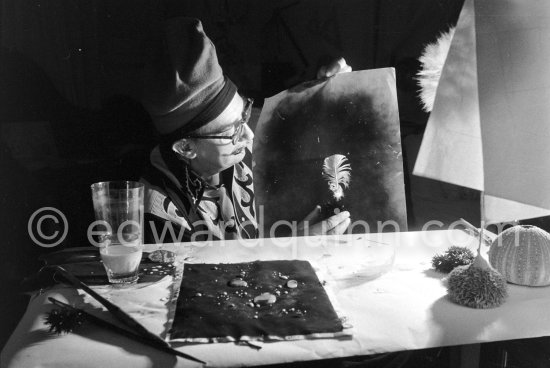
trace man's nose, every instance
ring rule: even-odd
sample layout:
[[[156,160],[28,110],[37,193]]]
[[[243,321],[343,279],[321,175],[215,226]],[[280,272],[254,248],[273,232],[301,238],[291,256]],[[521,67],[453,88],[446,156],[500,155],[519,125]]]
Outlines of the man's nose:
[[[243,129],[243,133],[241,137],[241,140],[245,140],[251,142],[252,142],[253,138],[254,138],[254,134],[248,124],[244,124]]]

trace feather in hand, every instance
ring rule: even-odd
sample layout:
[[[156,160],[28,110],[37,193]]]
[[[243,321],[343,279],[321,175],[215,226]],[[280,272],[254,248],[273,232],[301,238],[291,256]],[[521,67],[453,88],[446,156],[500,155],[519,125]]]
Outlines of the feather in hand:
[[[351,177],[351,167],[346,156],[339,154],[335,154],[324,159],[323,170],[323,176],[327,181],[331,192],[336,200],[340,200],[344,196],[343,189],[348,188]]]

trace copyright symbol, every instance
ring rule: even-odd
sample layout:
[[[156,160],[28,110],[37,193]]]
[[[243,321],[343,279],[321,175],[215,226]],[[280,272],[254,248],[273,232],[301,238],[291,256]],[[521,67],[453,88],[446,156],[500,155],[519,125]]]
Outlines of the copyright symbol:
[[[31,216],[28,222],[28,233],[34,243],[42,247],[49,248],[59,245],[65,238],[68,232],[68,222],[64,214],[58,209],[51,207],[42,207],[34,212]],[[51,221],[53,221],[54,226],[52,226]],[[47,229],[46,233],[43,229]]]

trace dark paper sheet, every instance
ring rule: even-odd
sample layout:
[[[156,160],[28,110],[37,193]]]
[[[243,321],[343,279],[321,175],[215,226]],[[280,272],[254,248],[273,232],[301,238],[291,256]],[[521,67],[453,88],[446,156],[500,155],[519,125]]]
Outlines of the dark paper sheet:
[[[342,322],[335,311],[323,286],[309,262],[296,260],[279,260],[224,264],[186,264],[177,303],[175,317],[170,333],[171,340],[198,343],[251,340],[288,340],[310,338],[323,338],[349,336],[349,332],[344,334]],[[268,292],[277,299],[273,304],[254,302],[254,297]],[[228,285],[237,277],[248,284],[240,287]],[[287,286],[288,280],[295,280],[298,287],[292,288]]]
[[[400,132],[394,70],[389,68],[339,74],[329,79],[309,82],[283,92],[266,100],[256,129],[254,143],[254,171],[255,189],[260,216],[260,222],[264,224],[264,236],[268,237],[272,225],[280,220],[300,221],[318,204],[342,208],[350,211],[352,220],[351,232],[406,231],[406,212]],[[339,202],[335,200],[322,173],[324,159],[335,154],[344,155],[351,167],[351,179],[347,188],[342,187],[344,196]],[[275,235],[289,235],[282,227]],[[394,226],[380,227],[386,221],[392,221]]]

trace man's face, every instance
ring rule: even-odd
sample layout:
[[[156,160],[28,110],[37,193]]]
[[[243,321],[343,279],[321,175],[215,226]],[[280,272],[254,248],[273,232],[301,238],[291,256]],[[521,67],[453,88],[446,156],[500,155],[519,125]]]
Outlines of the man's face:
[[[244,123],[240,136],[236,140],[235,144],[229,139],[219,139],[213,138],[203,139],[189,138],[193,141],[196,156],[190,160],[190,165],[192,169],[203,177],[208,178],[240,162],[245,157],[245,148],[251,144],[254,135],[248,125]],[[230,137],[238,130],[243,118],[243,112],[245,104],[242,98],[237,93],[228,106],[217,118],[198,130],[194,135],[201,136],[225,136]]]

